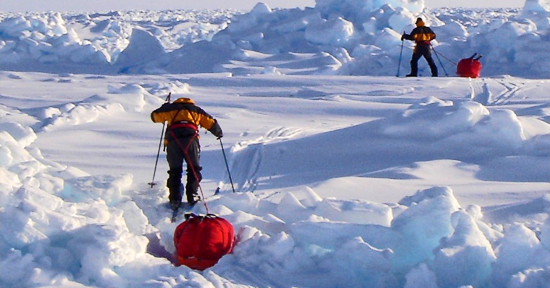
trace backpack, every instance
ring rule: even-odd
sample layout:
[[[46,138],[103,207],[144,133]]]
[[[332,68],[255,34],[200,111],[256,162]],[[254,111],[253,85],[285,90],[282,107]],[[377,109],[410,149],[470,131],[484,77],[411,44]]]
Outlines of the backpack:
[[[212,214],[201,216],[194,214],[186,214],[186,220],[177,226],[174,235],[174,242],[176,249],[176,258],[178,266],[183,265],[196,270],[203,270],[213,266],[226,254],[231,253],[235,242],[234,231],[232,224],[226,220],[222,218]]]

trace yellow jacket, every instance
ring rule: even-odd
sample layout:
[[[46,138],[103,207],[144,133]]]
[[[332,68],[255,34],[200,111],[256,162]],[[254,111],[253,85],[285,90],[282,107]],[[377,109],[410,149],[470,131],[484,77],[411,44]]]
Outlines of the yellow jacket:
[[[171,103],[166,103],[151,113],[152,122],[159,123],[167,122],[168,128],[165,136],[165,140],[170,141],[174,135],[176,137],[189,137],[194,135],[198,135],[198,126],[205,128],[218,138],[222,137],[223,133],[216,119],[215,119],[201,108],[195,105],[194,101],[189,98],[180,98]]]
[[[411,40],[415,41],[417,45],[430,45],[430,41],[435,39],[437,37],[436,36],[432,29],[426,26],[422,20],[417,20],[416,25],[417,27],[412,30],[410,34],[404,34],[403,37],[404,39]]]

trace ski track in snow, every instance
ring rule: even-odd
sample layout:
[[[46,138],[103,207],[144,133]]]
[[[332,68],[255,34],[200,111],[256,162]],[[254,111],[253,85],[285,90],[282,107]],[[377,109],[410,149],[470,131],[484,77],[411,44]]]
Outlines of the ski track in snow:
[[[517,82],[513,83],[501,79],[479,78],[470,78],[469,83],[471,92],[467,97],[471,100],[486,106],[505,106],[515,99],[518,95],[522,93],[526,84]],[[496,95],[493,96],[489,88],[497,84],[504,88]]]
[[[232,158],[230,168],[233,180],[236,184],[235,191],[244,192],[253,192],[257,189],[258,175],[264,156],[265,145],[274,142],[288,140],[302,134],[304,130],[300,129],[287,127],[278,127],[267,132],[266,135],[254,140],[241,142],[236,144],[232,147]]]
[[[497,83],[501,84],[505,89],[493,98],[495,99],[491,105],[505,105],[511,101],[521,90],[525,85],[526,84],[518,83],[512,83],[502,80],[497,80]]]
[[[491,99],[491,94],[488,88],[488,85],[486,80],[482,78],[478,79],[470,78],[469,85],[470,83],[471,91],[470,100],[477,102],[483,105],[488,105]]]
[[[249,144],[242,150],[237,153],[232,152],[236,154],[234,160],[232,160],[231,168],[233,181],[237,184],[236,191],[243,192],[254,192],[256,189],[256,175],[259,170],[263,156],[264,144],[262,143],[256,143],[252,144]]]

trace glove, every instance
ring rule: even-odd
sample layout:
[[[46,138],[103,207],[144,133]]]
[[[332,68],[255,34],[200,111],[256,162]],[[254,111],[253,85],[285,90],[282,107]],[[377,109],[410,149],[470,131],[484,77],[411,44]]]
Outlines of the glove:
[[[222,133],[221,129],[217,135],[214,136],[216,136],[218,140],[222,138],[223,136],[223,131]]]
[[[401,37],[401,41],[403,41],[405,36],[405,33],[403,33]]]
[[[223,132],[216,119],[215,122],[213,126],[209,129],[210,132],[219,139],[223,137]]]

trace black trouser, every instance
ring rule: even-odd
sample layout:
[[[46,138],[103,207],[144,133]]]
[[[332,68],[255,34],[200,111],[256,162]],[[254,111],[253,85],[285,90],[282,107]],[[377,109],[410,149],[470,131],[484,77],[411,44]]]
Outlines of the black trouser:
[[[192,135],[194,136],[186,137],[174,138],[169,141],[167,147],[167,159],[170,170],[168,171],[169,177],[167,181],[167,186],[170,190],[169,201],[181,201],[182,196],[180,191],[182,174],[183,161],[185,161],[187,165],[187,182],[185,187],[185,191],[187,198],[187,202],[192,202],[194,195],[197,195],[199,183],[202,179],[200,162],[200,145],[197,135]]]
[[[435,63],[431,55],[430,46],[428,45],[417,45],[414,50],[411,61],[410,60],[411,68],[411,74],[409,75],[417,76],[418,72],[418,60],[423,56],[426,60],[428,63],[431,70],[432,76],[438,76],[438,71]]]

